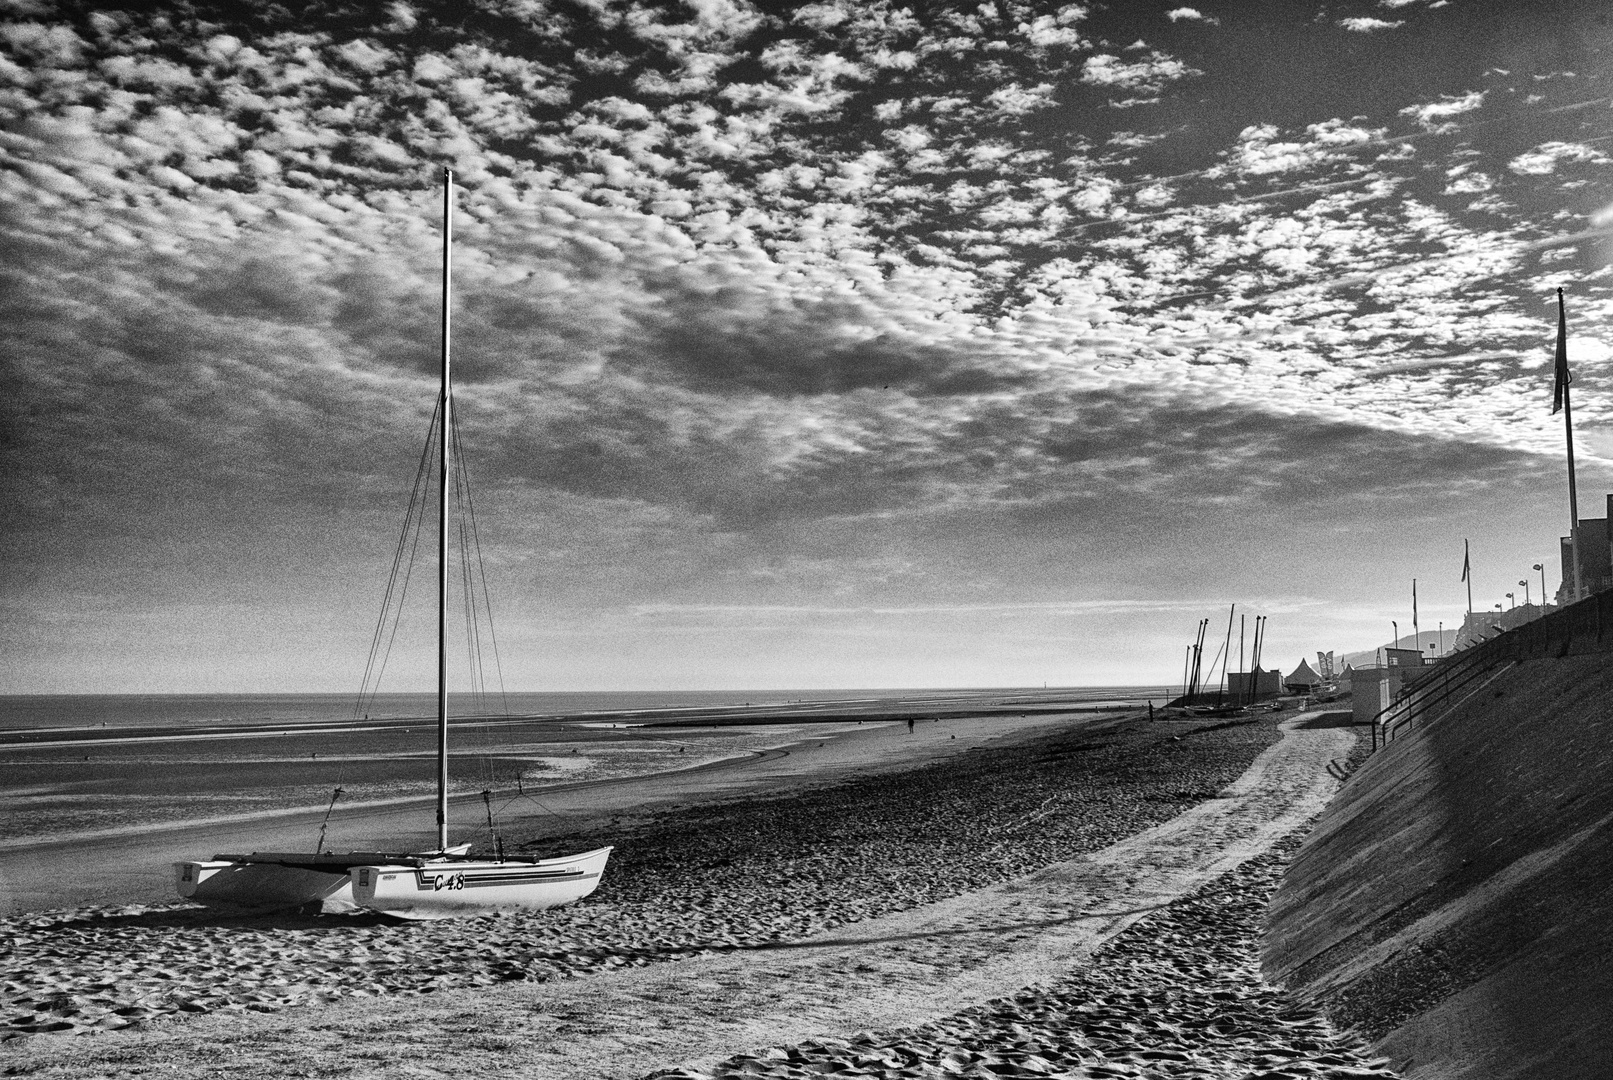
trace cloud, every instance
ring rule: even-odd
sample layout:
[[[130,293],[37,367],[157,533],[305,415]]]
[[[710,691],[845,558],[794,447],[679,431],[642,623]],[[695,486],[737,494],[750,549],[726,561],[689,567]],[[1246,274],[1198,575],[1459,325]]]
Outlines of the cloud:
[[[1308,126],[1305,141],[1282,139],[1280,130],[1272,124],[1253,125],[1240,132],[1236,149],[1229,157],[1229,166],[1241,173],[1262,175],[1314,169],[1326,163],[1346,159],[1352,151],[1375,140],[1377,133],[1337,119]]]
[[[1213,25],[1219,25],[1219,20],[1213,17],[1207,16],[1193,8],[1184,6],[1170,10],[1165,14],[1173,22],[1183,20],[1204,22]]]
[[[1493,188],[1494,182],[1487,174],[1480,172],[1474,172],[1453,177],[1444,189],[1444,194],[1466,194],[1481,193],[1489,191]]]
[[[1415,117],[1425,128],[1435,129],[1441,127],[1448,118],[1476,110],[1483,105],[1486,91],[1474,91],[1458,96],[1445,96],[1441,101],[1419,105],[1409,106],[1400,110],[1400,115]]]
[[[1112,54],[1099,54],[1088,58],[1082,66],[1081,81],[1088,84],[1157,94],[1168,83],[1181,79],[1202,74],[1178,59],[1156,51],[1150,51],[1146,57],[1128,62]]]
[[[1066,5],[1055,15],[1040,15],[1027,25],[1022,23],[1020,29],[1032,47],[1044,50],[1060,47],[1077,48],[1085,44],[1074,24],[1087,16],[1087,9],[1078,5]]]
[[[1360,33],[1370,33],[1381,30],[1394,29],[1404,25],[1404,21],[1391,21],[1383,20],[1372,17],[1352,17],[1339,20],[1338,25],[1349,31]]]
[[[987,99],[987,103],[1005,115],[1017,116],[1053,106],[1055,89],[1051,83],[1044,83],[1030,88],[1024,88],[1014,83],[993,92]]]
[[[1515,173],[1530,175],[1546,175],[1554,173],[1559,164],[1565,162],[1605,163],[1610,159],[1600,151],[1579,143],[1550,142],[1539,145],[1529,152],[1516,156],[1507,165]]]

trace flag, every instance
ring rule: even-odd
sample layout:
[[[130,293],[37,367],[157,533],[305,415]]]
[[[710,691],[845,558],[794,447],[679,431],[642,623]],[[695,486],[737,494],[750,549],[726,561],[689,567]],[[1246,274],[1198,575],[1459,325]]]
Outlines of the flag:
[[[1555,356],[1554,392],[1552,414],[1562,410],[1571,379],[1567,359],[1566,336],[1566,320],[1563,296],[1563,289],[1557,289],[1559,305],[1559,325]]]
[[[1470,567],[1468,547],[1468,541],[1464,540],[1464,561],[1463,568],[1460,580],[1465,582],[1469,580],[1470,572]]]

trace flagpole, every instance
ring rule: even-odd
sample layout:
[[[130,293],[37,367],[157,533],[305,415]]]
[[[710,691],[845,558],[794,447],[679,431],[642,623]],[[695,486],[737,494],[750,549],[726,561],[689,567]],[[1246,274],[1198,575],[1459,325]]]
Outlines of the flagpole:
[[[1556,355],[1556,387],[1565,417],[1565,433],[1567,452],[1568,478],[1571,518],[1570,546],[1574,581],[1574,601],[1583,598],[1583,586],[1578,544],[1579,523],[1572,426],[1570,391],[1571,377],[1567,367],[1566,320],[1563,288],[1559,287],[1557,291],[1559,310],[1559,328]]]
[[[1471,579],[1469,554],[1469,541],[1464,538],[1464,562],[1462,578],[1467,587],[1467,614],[1471,616],[1473,609],[1471,591]]]
[[[1413,617],[1414,639],[1418,649],[1420,662],[1422,658],[1420,639],[1420,633],[1418,619],[1418,612],[1416,579],[1414,578],[1412,582]]]

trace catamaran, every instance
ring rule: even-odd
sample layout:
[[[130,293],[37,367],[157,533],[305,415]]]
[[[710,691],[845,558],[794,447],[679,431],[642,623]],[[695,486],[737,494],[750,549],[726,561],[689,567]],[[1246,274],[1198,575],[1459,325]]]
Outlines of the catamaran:
[[[469,844],[450,846],[448,824],[448,735],[446,614],[448,609],[449,537],[447,498],[452,424],[452,388],[450,367],[453,176],[445,169],[443,184],[443,227],[438,515],[437,844],[433,850],[412,853],[346,852],[219,854],[210,859],[174,863],[179,895],[208,906],[239,911],[309,910],[334,912],[363,907],[404,919],[433,919],[547,909],[583,898],[596,889],[612,849],[605,847],[575,855],[543,859],[499,856],[491,859],[471,855]]]

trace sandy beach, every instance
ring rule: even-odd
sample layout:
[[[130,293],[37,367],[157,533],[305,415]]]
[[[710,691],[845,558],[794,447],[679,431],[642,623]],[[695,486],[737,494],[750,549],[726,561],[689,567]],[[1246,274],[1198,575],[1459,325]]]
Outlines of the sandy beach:
[[[160,1063],[169,1075],[206,1075],[227,1059],[232,1074],[280,1075],[295,1061],[306,1075],[375,1075],[406,1062],[452,1055],[457,1075],[614,1076],[885,1075],[1229,1076],[1389,1075],[1314,1016],[1294,1017],[1259,980],[1252,942],[1287,846],[1331,794],[1356,742],[1351,730],[1307,722],[1090,722],[957,751],[950,733],[880,760],[846,741],[840,767],[779,775],[787,756],[759,760],[759,776],[731,776],[696,798],[688,788],[605,826],[619,849],[605,886],[585,903],[537,916],[401,927],[370,916],[233,919],[170,903],[61,911],[7,919],[5,1067],[35,1076],[133,1075]],[[534,846],[594,842],[607,834],[590,827],[529,838]],[[898,736],[875,730],[861,736],[866,745]]]

